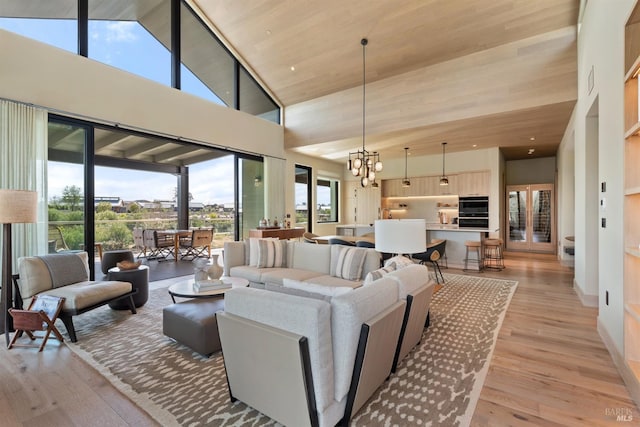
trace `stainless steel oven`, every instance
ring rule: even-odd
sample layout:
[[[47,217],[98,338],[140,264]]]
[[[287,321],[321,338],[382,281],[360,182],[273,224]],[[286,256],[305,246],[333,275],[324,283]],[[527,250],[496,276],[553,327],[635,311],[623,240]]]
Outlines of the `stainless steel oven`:
[[[469,197],[459,197],[459,207],[458,218],[459,228],[488,228],[489,222],[489,201],[487,196],[473,196]]]

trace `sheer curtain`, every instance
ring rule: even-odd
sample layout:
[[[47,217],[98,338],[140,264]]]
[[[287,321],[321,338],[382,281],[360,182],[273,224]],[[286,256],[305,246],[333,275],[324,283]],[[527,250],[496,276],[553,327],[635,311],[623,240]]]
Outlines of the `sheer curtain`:
[[[0,100],[0,164],[0,188],[6,189],[27,190],[36,191],[38,195],[38,222],[34,224],[14,224],[12,229],[13,271],[17,272],[16,263],[18,257],[30,255],[45,254],[47,249],[47,193],[46,189],[47,165],[47,114],[46,110],[4,100]]]
[[[277,218],[282,221],[287,219],[282,217],[285,213],[285,188],[286,160],[269,157],[264,157],[265,209],[266,218]]]

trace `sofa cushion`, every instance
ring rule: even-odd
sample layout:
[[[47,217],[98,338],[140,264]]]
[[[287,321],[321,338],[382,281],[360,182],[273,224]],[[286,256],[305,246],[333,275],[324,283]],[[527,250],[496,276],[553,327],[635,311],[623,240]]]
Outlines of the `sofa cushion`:
[[[396,270],[396,263],[392,263],[385,267],[369,272],[366,276],[364,280],[363,285],[367,285],[376,280]]]
[[[320,245],[310,244],[303,242],[289,241],[287,251],[287,266],[292,268],[311,271],[323,274],[328,274],[330,270],[331,260],[331,245]]]
[[[398,295],[397,283],[391,279],[384,277],[367,286],[356,289],[355,291],[336,296],[331,299],[331,317],[333,349],[340,349],[334,353],[334,364],[335,400],[339,401],[346,396],[350,386],[361,328],[362,324],[375,316],[399,300]]]
[[[49,270],[47,266],[41,257],[34,256],[32,257],[22,257],[18,259],[18,272],[20,277],[19,284],[20,291],[22,299],[27,299],[39,293],[53,288],[53,284]],[[78,256],[86,268],[86,274],[83,279],[88,280],[88,256],[86,252],[78,252],[71,254],[64,254],[64,256]]]
[[[353,291],[352,287],[325,286],[323,285],[311,283],[307,281],[301,281],[285,278],[283,280],[283,286],[286,288],[291,288],[310,292],[333,297],[339,295],[349,292]]]
[[[246,265],[253,266],[258,266],[258,262],[259,240],[280,240],[277,238],[255,238],[251,237],[249,240],[249,261]]]
[[[247,288],[234,288],[225,293],[225,311],[267,325],[292,332],[308,338],[311,367],[314,383],[316,402],[320,413],[332,403],[334,386],[333,363],[333,348],[331,336],[331,308],[328,302],[309,298],[272,292],[266,290]],[[256,353],[259,361],[259,348]]]
[[[331,296],[325,295],[318,293],[311,292],[304,290],[267,283],[264,288],[264,289],[269,291],[304,297],[317,299],[325,301],[329,301],[331,298]]]
[[[291,268],[286,268],[282,269],[264,269],[261,278],[261,282],[266,283],[271,283],[277,285],[283,285],[284,278],[287,278],[302,281],[312,279],[323,274],[317,272],[308,270]]]
[[[310,278],[304,280],[305,282],[319,285],[339,287],[345,287],[358,288],[362,286],[362,282],[358,281],[351,281],[329,275],[321,275]]]
[[[286,250],[287,248],[286,241],[282,240],[269,240],[263,239],[256,242],[258,243],[257,268],[263,268],[286,267]]]
[[[361,279],[364,262],[366,255],[366,248],[340,246],[338,249],[337,258],[335,258],[335,263],[332,263],[331,268],[331,275],[348,280],[353,280],[357,281]],[[340,245],[335,245],[333,246],[337,247]]]
[[[116,297],[132,291],[132,286],[130,282],[110,281],[87,281],[56,288],[43,292],[42,294],[66,298],[63,305],[63,310],[80,310]]]
[[[267,272],[272,273],[278,271],[286,271],[289,269],[275,268],[258,268],[254,266],[246,266],[238,266],[230,268],[230,275],[234,277],[241,277],[255,283],[264,283],[263,274]]]

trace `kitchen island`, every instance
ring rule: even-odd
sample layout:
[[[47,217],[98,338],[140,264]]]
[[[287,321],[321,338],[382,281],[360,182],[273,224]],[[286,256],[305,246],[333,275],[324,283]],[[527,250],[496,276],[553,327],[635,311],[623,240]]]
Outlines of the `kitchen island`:
[[[455,268],[464,268],[464,261],[466,253],[465,241],[469,240],[482,241],[482,239],[489,237],[489,233],[496,233],[500,229],[478,228],[459,228],[458,225],[446,224],[427,224],[427,243],[434,239],[443,239],[447,240],[446,249],[447,261],[449,266]],[[473,269],[477,268],[476,263],[469,263],[469,269]],[[475,257],[475,254],[470,257]]]

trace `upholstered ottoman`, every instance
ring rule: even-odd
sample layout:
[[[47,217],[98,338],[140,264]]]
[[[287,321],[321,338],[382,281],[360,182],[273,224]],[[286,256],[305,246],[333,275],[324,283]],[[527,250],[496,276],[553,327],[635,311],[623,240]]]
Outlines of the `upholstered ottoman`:
[[[101,261],[101,269],[103,274],[107,275],[110,268],[116,267],[117,263],[123,261],[128,261],[133,262],[134,260],[133,252],[130,250],[111,250],[103,253]]]
[[[163,312],[163,333],[167,336],[203,355],[208,355],[221,350],[221,347],[215,313],[224,309],[224,299],[194,299],[181,302],[164,307]]]

